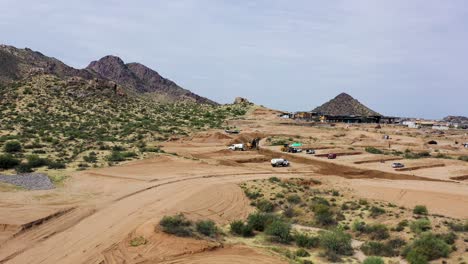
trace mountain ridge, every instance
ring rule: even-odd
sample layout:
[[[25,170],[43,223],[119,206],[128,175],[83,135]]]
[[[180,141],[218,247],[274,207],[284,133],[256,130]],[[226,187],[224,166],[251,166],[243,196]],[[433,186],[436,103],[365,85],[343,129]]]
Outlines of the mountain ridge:
[[[219,104],[207,98],[198,95],[188,90],[181,87],[174,82],[161,76],[154,70],[142,64],[134,62],[125,64],[122,59],[116,56],[110,55],[105,56],[98,60],[91,62],[85,69],[76,69],[55,58],[46,56],[40,52],[32,50],[28,48],[20,49],[13,46],[5,45],[0,45],[0,84],[4,84],[23,79],[39,74],[51,74],[64,79],[77,77],[85,80],[89,82],[94,82],[107,87],[118,86],[118,90],[126,94],[148,97],[156,101],[163,102],[177,102],[181,101],[215,105]]]

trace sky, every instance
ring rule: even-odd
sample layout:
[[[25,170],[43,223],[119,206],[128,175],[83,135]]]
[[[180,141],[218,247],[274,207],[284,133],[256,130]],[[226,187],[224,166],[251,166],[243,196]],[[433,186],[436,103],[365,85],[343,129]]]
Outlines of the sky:
[[[468,2],[464,0],[280,0],[136,0],[132,1],[96,0],[69,1],[57,0],[0,0],[2,11],[0,18],[0,43],[22,48],[27,47],[58,59],[75,68],[84,68],[92,61],[107,55],[117,55],[127,62],[139,62],[153,69],[187,89],[221,103],[231,103],[238,95],[258,104],[286,111],[311,110],[342,92],[346,92],[376,111],[386,115],[410,117],[439,118],[449,115],[468,115]]]

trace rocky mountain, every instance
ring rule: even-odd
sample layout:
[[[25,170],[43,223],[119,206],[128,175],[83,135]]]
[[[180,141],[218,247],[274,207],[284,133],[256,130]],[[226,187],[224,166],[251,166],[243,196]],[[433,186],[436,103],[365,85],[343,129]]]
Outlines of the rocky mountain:
[[[107,79],[111,80],[124,87],[138,94],[143,94],[152,96],[162,101],[192,101],[197,103],[212,104],[216,104],[215,102],[195,94],[188,90],[182,88],[172,81],[163,77],[157,72],[139,63],[131,63],[125,64],[119,57],[113,56],[105,56],[99,60],[91,62],[86,69],[92,72],[94,72]]]
[[[327,115],[346,115],[367,116],[379,116],[380,114],[370,109],[351,96],[345,93],[341,93],[333,99],[318,107],[311,111]]]
[[[116,93],[134,96],[142,96],[150,98],[158,102],[191,102],[215,105],[218,104],[206,98],[202,97],[182,88],[170,80],[162,77],[155,71],[139,63],[133,63],[125,64],[120,58],[113,56],[107,56],[97,61],[92,61],[86,69],[76,69],[65,64],[57,59],[46,56],[39,52],[27,48],[21,49],[5,45],[0,45],[0,85],[4,85],[12,82],[26,79],[36,75],[47,74],[56,76],[62,80],[70,80],[76,85],[85,85],[99,89],[104,89],[111,88]]]

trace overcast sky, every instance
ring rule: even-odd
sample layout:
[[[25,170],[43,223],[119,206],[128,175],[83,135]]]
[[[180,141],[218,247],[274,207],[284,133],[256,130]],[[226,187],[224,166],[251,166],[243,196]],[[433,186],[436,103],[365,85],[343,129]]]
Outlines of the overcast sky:
[[[193,92],[222,103],[232,102],[235,96],[244,96],[255,103],[282,110],[310,110],[342,92],[346,92],[380,113],[388,115],[440,118],[449,115],[468,115],[468,2],[464,0],[326,0],[217,0],[160,0],[134,1],[88,0],[74,1],[52,0],[0,0],[0,42],[22,48],[27,47],[59,59],[76,68],[86,67],[89,62],[109,54],[120,56],[126,62],[141,62]]]

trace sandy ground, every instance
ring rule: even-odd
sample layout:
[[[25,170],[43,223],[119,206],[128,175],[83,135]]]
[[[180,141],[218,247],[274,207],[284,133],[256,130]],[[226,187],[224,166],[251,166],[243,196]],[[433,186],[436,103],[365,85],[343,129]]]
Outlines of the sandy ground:
[[[427,138],[407,135],[410,131],[396,131],[402,128],[387,128],[377,131],[371,127],[345,127],[323,128],[289,125],[274,117],[274,111],[260,109],[245,120],[230,121],[230,126],[235,125],[243,131],[240,135],[227,135],[220,131],[210,131],[179,140],[164,143],[164,149],[177,155],[166,154],[117,166],[74,173],[63,187],[47,191],[28,191],[0,192],[0,263],[287,263],[274,253],[239,245],[223,245],[218,242],[170,236],[158,231],[157,224],[163,216],[182,212],[190,219],[211,219],[222,226],[235,219],[243,219],[253,210],[238,184],[244,181],[272,177],[315,177],[330,187],[347,190],[356,196],[386,201],[409,207],[419,204],[425,204],[431,212],[457,218],[468,219],[468,181],[451,181],[450,177],[468,175],[468,166],[461,161],[436,159],[403,161],[410,166],[443,163],[443,167],[429,168],[399,172],[389,167],[392,161],[357,164],[354,162],[384,158],[364,152],[358,155],[340,156],[335,161],[303,154],[284,154],[276,147],[268,147],[264,139],[260,151],[231,152],[225,149],[228,144],[250,140],[254,137],[264,138],[277,135],[292,137],[299,136],[303,139],[315,138],[313,144],[330,147],[319,151],[324,153],[332,151],[362,151],[359,146],[378,146],[385,147],[389,144],[381,138],[383,133],[392,134],[391,144],[397,149],[425,149]],[[438,149],[461,155],[466,151],[453,146],[454,138],[438,139]],[[282,156],[289,158],[293,166],[286,168],[271,168],[269,158]],[[149,243],[138,247],[131,247],[128,242],[136,236],[144,236]]]

